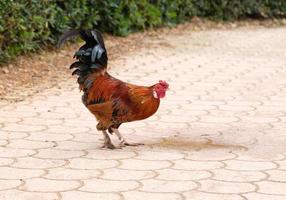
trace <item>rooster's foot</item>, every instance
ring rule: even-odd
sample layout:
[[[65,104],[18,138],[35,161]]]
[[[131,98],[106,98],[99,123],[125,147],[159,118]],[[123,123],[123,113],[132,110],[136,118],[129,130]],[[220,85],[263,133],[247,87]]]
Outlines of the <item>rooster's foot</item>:
[[[114,145],[111,143],[104,143],[101,147],[101,148],[114,149],[121,149],[121,146],[118,147]]]
[[[106,131],[104,131],[106,130],[102,131],[104,136],[104,143],[102,147],[101,148],[115,149],[119,149],[122,147],[116,147],[116,146],[112,144],[111,140]]]
[[[137,146],[144,145],[144,143],[140,143],[128,142],[124,140],[119,143],[123,146]]]
[[[125,139],[118,130],[119,129],[114,129],[114,128],[112,129],[117,136],[120,141],[120,143],[122,147],[127,146],[135,146],[144,145],[143,143],[139,143],[127,142]]]

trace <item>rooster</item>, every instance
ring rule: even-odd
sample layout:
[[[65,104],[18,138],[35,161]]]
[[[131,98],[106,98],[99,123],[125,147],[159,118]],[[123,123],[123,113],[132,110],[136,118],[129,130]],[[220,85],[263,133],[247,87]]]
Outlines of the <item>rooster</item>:
[[[111,149],[120,148],[123,146],[134,146],[141,145],[141,143],[132,143],[127,141],[121,134],[118,129],[122,123],[130,122],[145,119],[153,115],[157,110],[160,103],[160,99],[165,97],[166,91],[170,85],[164,81],[160,81],[158,83],[148,87],[130,84],[117,79],[110,75],[107,71],[107,65],[108,59],[107,52],[102,35],[98,30],[71,30],[64,33],[59,39],[58,46],[60,46],[67,38],[79,35],[85,42],[73,56],[78,60],[70,65],[70,69],[75,69],[72,74],[78,76],[77,82],[78,82],[80,90],[83,91],[82,101],[89,111],[94,115],[98,122],[96,127],[98,131],[102,131],[104,138],[104,143],[102,147]],[[113,134],[114,132],[120,141],[120,146],[116,147],[111,141],[109,134]]]

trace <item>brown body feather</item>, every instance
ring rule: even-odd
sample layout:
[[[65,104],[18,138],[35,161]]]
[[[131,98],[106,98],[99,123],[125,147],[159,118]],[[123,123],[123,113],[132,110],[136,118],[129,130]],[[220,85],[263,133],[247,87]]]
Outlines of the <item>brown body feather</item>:
[[[159,106],[160,100],[153,97],[153,87],[138,86],[126,83],[114,78],[107,73],[104,75],[98,76],[93,82],[93,83],[87,94],[87,107],[91,113],[93,113],[99,122],[97,128],[102,131],[111,127],[118,127],[121,123],[128,122],[145,119],[149,117],[154,114],[157,110]]]

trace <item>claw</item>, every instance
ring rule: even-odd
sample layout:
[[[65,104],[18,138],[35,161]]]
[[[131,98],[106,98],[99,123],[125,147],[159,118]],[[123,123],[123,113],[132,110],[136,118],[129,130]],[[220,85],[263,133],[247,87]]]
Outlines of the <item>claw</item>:
[[[122,140],[121,145],[126,146],[137,146],[144,145],[144,143],[136,143],[123,141]]]
[[[102,145],[101,148],[114,149],[121,149],[121,146],[118,146],[118,147],[114,145],[111,143],[106,143]]]

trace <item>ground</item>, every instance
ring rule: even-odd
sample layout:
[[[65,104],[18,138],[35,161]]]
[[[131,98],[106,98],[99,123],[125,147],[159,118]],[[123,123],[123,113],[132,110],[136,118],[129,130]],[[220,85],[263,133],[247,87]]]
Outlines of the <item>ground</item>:
[[[117,150],[109,150],[101,149],[102,135],[96,131],[94,118],[82,105],[79,92],[75,80],[63,72],[64,77],[57,87],[42,90],[36,94],[25,97],[23,101],[12,103],[5,101],[0,102],[0,200],[28,200],[33,199],[52,200],[87,200],[91,199],[124,200],[158,199],[171,200],[286,200],[286,80],[286,27],[267,28],[259,27],[242,27],[229,29],[216,29],[195,31],[187,28],[181,33],[164,34],[160,37],[143,37],[145,46],[110,62],[110,73],[116,77],[132,83],[150,85],[161,79],[168,81],[171,88],[155,116],[143,121],[123,125],[121,130],[125,137],[132,141],[145,143],[145,146],[129,147]],[[58,52],[60,59],[65,59],[65,53]]]

